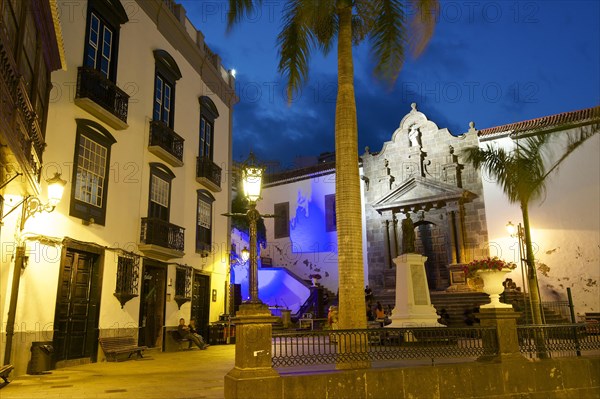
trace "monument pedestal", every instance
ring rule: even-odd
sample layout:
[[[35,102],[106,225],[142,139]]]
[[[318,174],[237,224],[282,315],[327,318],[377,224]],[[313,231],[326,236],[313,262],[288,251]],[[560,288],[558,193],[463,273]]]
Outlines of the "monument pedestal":
[[[280,318],[272,316],[267,306],[263,304],[243,304],[232,320],[236,327],[235,367],[225,375],[224,386],[224,398],[254,398],[258,399],[268,398],[277,399],[281,398],[281,379],[278,373],[272,368],[271,354],[272,324]]]
[[[403,327],[425,326],[445,327],[437,321],[438,317],[434,308],[431,303],[424,264],[428,258],[420,254],[408,253],[399,256],[393,260],[396,265],[396,292],[395,307],[391,319],[392,323],[386,327],[398,328]]]

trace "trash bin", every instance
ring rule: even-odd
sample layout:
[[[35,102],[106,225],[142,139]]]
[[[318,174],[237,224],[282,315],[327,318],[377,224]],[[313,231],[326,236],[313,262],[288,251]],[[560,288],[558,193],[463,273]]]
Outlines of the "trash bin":
[[[52,341],[40,341],[38,342],[32,342],[31,351],[31,359],[28,365],[27,374],[40,374],[51,369],[52,369],[52,358],[54,351]]]
[[[288,329],[291,323],[291,310],[289,309],[281,309],[281,316],[283,327],[283,328]]]

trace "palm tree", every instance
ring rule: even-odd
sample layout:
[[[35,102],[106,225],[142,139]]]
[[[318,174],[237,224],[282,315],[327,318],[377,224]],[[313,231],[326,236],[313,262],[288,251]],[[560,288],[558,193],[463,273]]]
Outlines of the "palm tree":
[[[279,58],[278,70],[287,80],[288,99],[307,81],[309,60],[313,48],[329,53],[337,37],[338,85],[335,126],[336,174],[336,200],[339,278],[339,325],[341,329],[355,329],[366,328],[362,248],[362,230],[356,109],[354,89],[352,47],[366,39],[370,41],[373,57],[376,62],[375,73],[391,82],[398,76],[405,57],[405,48],[410,47],[417,56],[425,47],[433,32],[438,1],[434,0],[287,0],[283,10],[283,26],[278,36]],[[229,0],[228,30],[256,6],[260,6],[263,1],[241,0]],[[412,34],[409,39],[407,32],[410,27]]]
[[[546,182],[549,175],[557,171],[566,158],[590,138],[599,131],[599,124],[595,123],[565,133],[566,127],[551,133],[544,133],[522,139],[514,138],[514,148],[508,150],[488,144],[485,148],[472,147],[464,150],[466,161],[470,163],[477,169],[482,168],[497,181],[506,195],[510,203],[519,203],[522,213],[529,287],[532,310],[532,317],[534,324],[542,324],[539,289],[535,266],[535,261],[530,233],[529,204],[543,200],[546,189]],[[555,143],[561,138],[566,140],[566,146],[559,157],[554,157],[552,153],[556,147]],[[600,106],[595,111],[595,120],[600,116]]]

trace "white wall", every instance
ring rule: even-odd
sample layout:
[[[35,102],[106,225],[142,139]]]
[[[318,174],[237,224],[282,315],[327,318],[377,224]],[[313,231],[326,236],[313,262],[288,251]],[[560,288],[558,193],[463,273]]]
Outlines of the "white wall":
[[[547,182],[547,191],[542,203],[533,203],[529,207],[532,239],[534,246],[539,284],[543,301],[566,300],[566,287],[571,287],[576,312],[582,313],[600,310],[600,211],[599,205],[600,191],[600,135],[596,134],[566,160],[555,175],[554,173]],[[484,175],[484,187],[486,210],[490,241],[490,253],[511,261],[518,261],[516,238],[509,238],[505,226],[509,220],[516,224],[522,220],[519,204],[510,205],[499,187]],[[555,143],[554,156],[561,154],[564,147],[564,140]],[[509,275],[521,286],[521,273],[519,268]],[[510,145],[510,139],[506,138],[495,141],[505,147]],[[567,135],[563,131],[562,138]]]

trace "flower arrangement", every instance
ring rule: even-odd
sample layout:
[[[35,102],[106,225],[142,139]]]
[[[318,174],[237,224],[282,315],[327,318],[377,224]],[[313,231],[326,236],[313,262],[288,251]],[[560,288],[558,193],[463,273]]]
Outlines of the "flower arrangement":
[[[492,258],[488,257],[487,258],[476,260],[462,267],[467,277],[474,277],[478,270],[494,270],[511,269],[511,270],[516,268],[516,264],[511,262],[507,262],[497,257]]]
[[[314,279],[318,280],[322,278],[323,277],[319,274],[317,273],[315,274],[311,274],[308,276],[310,279]]]

